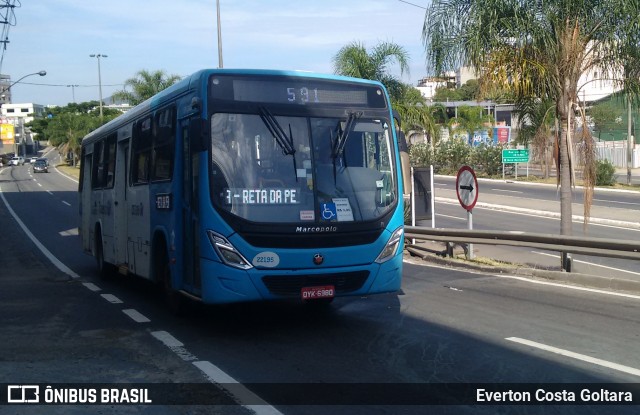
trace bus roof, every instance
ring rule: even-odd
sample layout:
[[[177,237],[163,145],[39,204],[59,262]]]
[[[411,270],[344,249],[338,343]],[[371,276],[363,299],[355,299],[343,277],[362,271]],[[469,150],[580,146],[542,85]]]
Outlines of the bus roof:
[[[116,130],[127,123],[160,106],[177,96],[192,90],[205,87],[209,76],[214,74],[243,75],[286,76],[292,77],[310,78],[360,83],[375,85],[381,87],[386,90],[383,84],[377,81],[351,77],[298,70],[252,69],[202,69],[184,78],[180,81],[169,87],[143,102],[139,104],[130,110],[87,134],[83,139],[82,144],[86,144],[92,141],[92,138],[101,136],[113,130]]]

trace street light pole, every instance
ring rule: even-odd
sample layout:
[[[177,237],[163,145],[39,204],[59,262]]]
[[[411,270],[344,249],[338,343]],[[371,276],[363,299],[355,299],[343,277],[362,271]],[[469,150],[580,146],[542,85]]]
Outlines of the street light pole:
[[[103,104],[102,91],[101,76],[100,57],[104,58],[108,57],[107,55],[103,54],[91,54],[90,57],[96,57],[98,62],[98,66],[99,86],[99,100],[100,116],[102,122],[103,116]]]
[[[219,0],[216,0],[217,16],[217,23],[218,45],[218,50],[219,68],[223,68],[222,48],[221,29],[220,7],[220,5]]]
[[[45,76],[47,73],[46,71],[42,70],[41,71],[29,74],[26,75],[20,78],[16,81],[12,83],[7,87],[4,90],[3,88],[3,92],[10,90],[10,88],[24,79],[30,76],[37,75],[41,76]]]

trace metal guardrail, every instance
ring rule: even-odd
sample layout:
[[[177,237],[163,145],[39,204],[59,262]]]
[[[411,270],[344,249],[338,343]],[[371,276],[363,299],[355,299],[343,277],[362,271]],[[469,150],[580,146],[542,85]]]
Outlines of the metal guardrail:
[[[415,226],[405,226],[405,240],[408,241],[412,239],[455,243],[460,244],[470,244],[505,245],[520,247],[528,247],[560,252],[616,258],[640,260],[640,242],[634,241],[587,237],[555,235],[512,231],[493,231],[419,227]],[[407,248],[421,249],[415,245],[407,244]]]

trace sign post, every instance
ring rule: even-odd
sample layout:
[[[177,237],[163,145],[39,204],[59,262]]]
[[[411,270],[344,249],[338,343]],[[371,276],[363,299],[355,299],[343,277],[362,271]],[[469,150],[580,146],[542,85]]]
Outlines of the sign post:
[[[478,198],[478,184],[476,175],[472,168],[468,166],[462,166],[457,173],[456,182],[456,190],[459,202],[464,209],[467,210],[468,228],[469,230],[473,230],[472,210],[476,203]],[[468,244],[467,259],[473,259],[473,244]]]
[[[529,149],[502,149],[503,178],[504,180],[504,165],[512,163],[515,164],[515,176],[517,180],[517,173],[518,163],[527,163],[527,178],[528,176],[528,165],[530,158]]]

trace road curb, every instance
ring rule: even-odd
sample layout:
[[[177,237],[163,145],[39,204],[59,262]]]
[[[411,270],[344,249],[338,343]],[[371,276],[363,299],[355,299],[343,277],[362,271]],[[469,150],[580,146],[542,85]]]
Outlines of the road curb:
[[[573,284],[593,288],[640,293],[640,281],[622,279],[598,276],[586,274],[562,272],[563,271],[557,271],[535,270],[531,270],[531,276],[545,279]]]
[[[456,269],[471,270],[493,274],[509,274],[521,277],[536,279],[542,279],[550,281],[583,287],[640,294],[640,281],[612,278],[579,273],[574,273],[555,270],[535,269],[535,268],[511,266],[494,266],[470,262],[466,260],[454,258],[445,258],[419,250],[413,249],[410,245],[405,248],[412,257],[419,258],[426,262]]]

